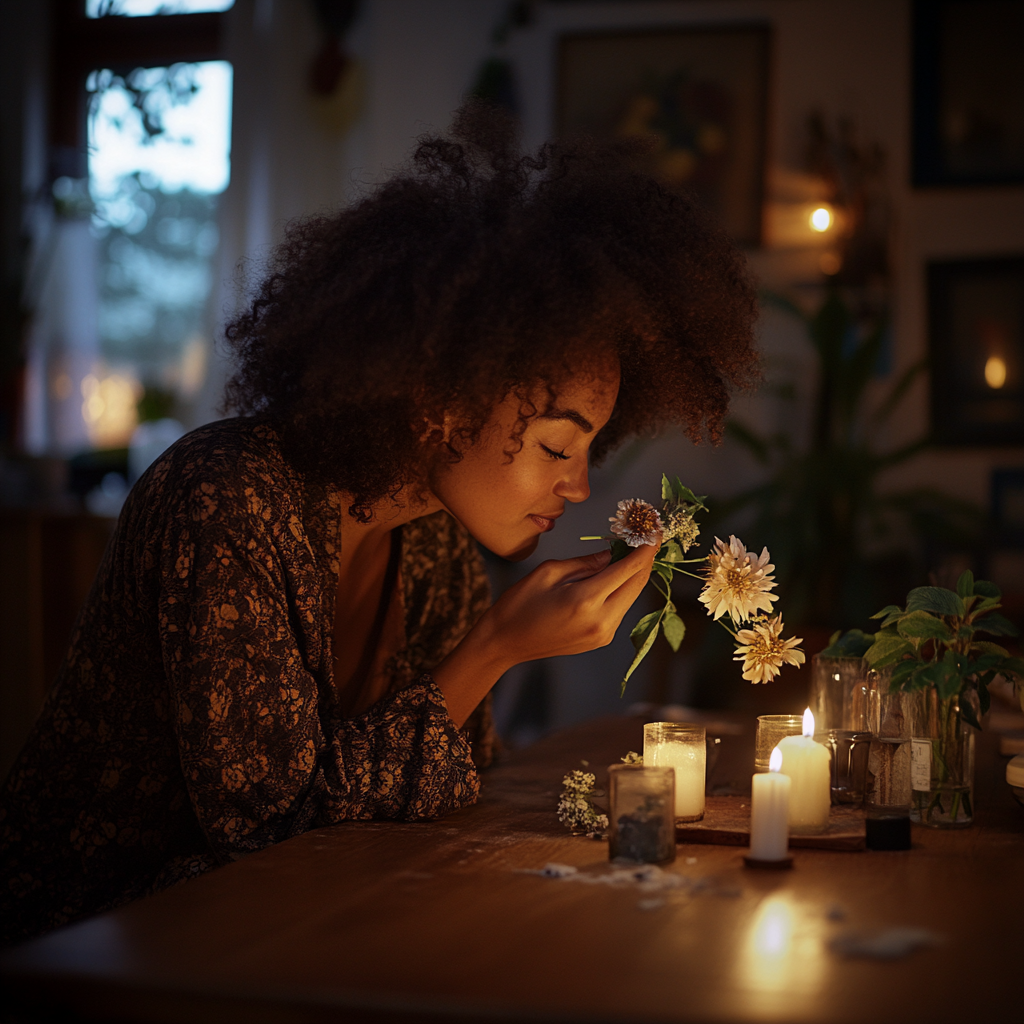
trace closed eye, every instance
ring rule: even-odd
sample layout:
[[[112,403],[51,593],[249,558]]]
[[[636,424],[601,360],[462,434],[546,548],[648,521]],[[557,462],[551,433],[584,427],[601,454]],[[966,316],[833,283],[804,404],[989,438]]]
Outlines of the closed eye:
[[[559,460],[567,460],[572,457],[568,455],[563,451],[556,451],[542,444],[540,446],[551,458]]]

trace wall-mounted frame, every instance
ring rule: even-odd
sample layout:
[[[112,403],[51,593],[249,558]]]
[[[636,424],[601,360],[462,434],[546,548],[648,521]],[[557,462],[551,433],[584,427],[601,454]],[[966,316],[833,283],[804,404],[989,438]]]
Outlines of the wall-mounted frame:
[[[580,133],[606,139],[641,136],[651,139],[654,148],[647,160],[649,170],[670,186],[690,189],[720,218],[731,235],[742,244],[757,245],[761,239],[770,31],[765,25],[602,32],[564,35],[560,40],[556,130],[562,136]]]
[[[915,186],[952,186],[1024,182],[1024,4],[1017,0],[913,0],[913,134],[912,179]]]
[[[1017,257],[935,263],[928,266],[929,326],[932,437],[937,443],[955,445],[1024,445],[1024,255]]]

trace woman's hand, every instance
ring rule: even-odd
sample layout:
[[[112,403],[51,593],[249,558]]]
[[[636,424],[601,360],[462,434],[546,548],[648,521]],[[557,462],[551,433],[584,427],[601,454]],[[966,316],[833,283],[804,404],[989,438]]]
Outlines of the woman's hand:
[[[499,677],[516,664],[553,656],[580,653],[610,644],[625,614],[648,581],[657,547],[646,545],[632,550],[626,557],[611,565],[609,550],[568,560],[544,562],[500,597],[452,653],[435,669],[434,678],[445,696],[451,717],[460,726]]]

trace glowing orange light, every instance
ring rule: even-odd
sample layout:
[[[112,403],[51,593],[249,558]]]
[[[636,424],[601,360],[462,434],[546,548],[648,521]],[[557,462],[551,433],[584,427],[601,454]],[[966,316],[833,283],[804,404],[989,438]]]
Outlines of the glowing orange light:
[[[993,355],[988,358],[985,365],[984,372],[985,380],[988,386],[993,389],[999,389],[1003,387],[1006,381],[1007,373],[1007,369],[1005,361],[999,356]]]

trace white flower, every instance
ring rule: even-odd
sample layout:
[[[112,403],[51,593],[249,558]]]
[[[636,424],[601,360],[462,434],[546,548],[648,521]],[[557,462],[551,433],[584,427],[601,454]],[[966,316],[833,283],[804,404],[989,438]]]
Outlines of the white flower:
[[[762,618],[752,621],[751,628],[741,629],[737,632],[737,644],[734,660],[743,662],[743,678],[753,683],[766,683],[777,676],[784,664],[799,666],[805,662],[805,653],[795,647],[802,642],[801,638],[782,639],[783,622],[780,615],[773,618]]]
[[[779,598],[769,593],[776,585],[772,575],[775,566],[769,563],[769,552],[765,547],[759,557],[749,552],[738,538],[731,536],[728,544],[717,538],[708,559],[707,581],[699,597],[716,621],[727,613],[736,624],[750,619],[761,611],[772,614],[772,603]]]
[[[644,545],[660,546],[662,542],[662,528],[661,519],[656,509],[649,503],[641,499],[624,499],[618,503],[616,515],[609,518],[612,533],[620,537],[629,547],[638,547]]]
[[[676,507],[662,511],[662,539],[663,543],[673,538],[677,540],[685,554],[695,542],[699,534],[699,528],[693,517],[693,509]]]
[[[593,774],[576,770],[566,775],[563,780],[563,790],[560,796],[557,811],[558,820],[570,828],[573,834],[592,834],[602,832],[608,828],[608,817],[597,812],[591,800],[596,779]]]

